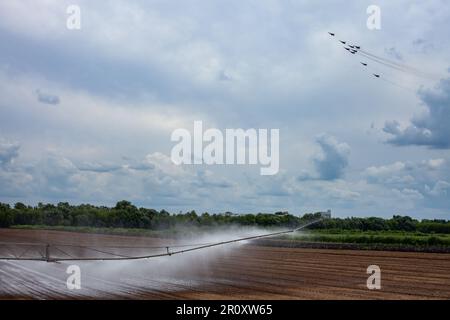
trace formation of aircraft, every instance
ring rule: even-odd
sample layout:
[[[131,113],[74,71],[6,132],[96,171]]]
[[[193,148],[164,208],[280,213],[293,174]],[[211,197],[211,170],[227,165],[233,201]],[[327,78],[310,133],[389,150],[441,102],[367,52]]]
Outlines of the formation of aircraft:
[[[349,44],[347,46],[347,41],[341,40],[338,41],[344,45],[343,48],[350,53],[354,55],[360,52],[362,46]],[[333,37],[335,37],[336,34],[332,32],[328,32],[329,35]],[[364,62],[360,62],[363,66],[367,67],[368,65],[368,63]],[[380,75],[378,74],[373,74],[374,77],[379,78],[380,78]]]
[[[346,51],[353,55],[357,55],[361,56],[364,60],[368,60],[378,65],[402,72],[418,77],[426,78],[435,80],[441,78],[437,75],[431,74],[417,69],[413,67],[402,64],[396,61],[385,58],[386,57],[379,56],[366,50],[361,49],[361,46],[350,42],[351,41],[345,40],[337,39],[343,46]],[[375,73],[372,75],[377,78],[382,78],[381,74]],[[370,67],[368,62],[360,62],[365,67]],[[329,36],[336,37],[336,33],[332,32],[328,32]]]

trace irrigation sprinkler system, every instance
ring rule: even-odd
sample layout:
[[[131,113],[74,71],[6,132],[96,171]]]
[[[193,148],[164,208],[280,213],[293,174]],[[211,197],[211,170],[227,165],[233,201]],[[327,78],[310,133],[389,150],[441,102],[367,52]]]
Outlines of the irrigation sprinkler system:
[[[322,218],[310,222],[294,229],[252,236],[212,243],[184,244],[180,245],[162,246],[87,246],[64,244],[23,243],[7,242],[1,242],[0,247],[9,251],[10,255],[5,257],[0,256],[0,261],[37,261],[52,262],[75,261],[109,261],[132,260],[140,260],[166,256],[170,256],[208,248],[239,242],[247,241],[262,238],[264,238],[296,232],[322,220]],[[124,255],[106,251],[110,249],[159,249],[164,251],[155,254],[139,255]],[[78,257],[62,249],[69,248],[94,252],[109,255],[105,257]],[[40,257],[27,257],[24,255],[31,251],[38,253]],[[19,254],[10,249],[13,247],[21,247],[25,249]],[[58,257],[54,255],[55,251],[57,251],[64,256]]]

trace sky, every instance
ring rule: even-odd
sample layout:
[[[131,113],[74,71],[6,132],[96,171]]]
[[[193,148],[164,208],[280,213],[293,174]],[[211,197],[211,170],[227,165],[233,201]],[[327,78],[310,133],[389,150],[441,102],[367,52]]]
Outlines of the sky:
[[[341,0],[319,1],[232,0],[140,1],[17,0],[0,2],[0,201],[12,204],[19,201],[32,205],[42,202],[90,203],[110,206],[123,199],[131,200],[135,205],[172,211],[222,212],[229,211],[240,213],[286,211],[295,214],[331,209],[334,216],[371,216],[388,217],[399,214],[425,219],[450,219],[450,7],[445,0],[347,1]],[[277,175],[261,176],[258,165],[175,165],[171,160],[171,132],[180,128],[192,130],[194,121],[202,121],[205,128],[279,129],[280,169]],[[347,52],[337,40],[346,40],[373,54],[418,71],[408,72],[378,63],[364,56]],[[380,7],[380,30],[367,28],[367,9],[372,3]],[[80,7],[81,29],[67,29],[68,5]]]

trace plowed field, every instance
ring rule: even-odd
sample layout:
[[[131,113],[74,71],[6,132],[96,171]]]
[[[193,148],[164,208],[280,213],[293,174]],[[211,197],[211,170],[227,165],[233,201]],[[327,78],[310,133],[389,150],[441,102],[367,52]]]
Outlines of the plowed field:
[[[0,261],[0,298],[5,299],[170,299],[450,299],[450,254],[372,251],[310,249],[260,246],[248,241],[244,244],[233,244],[182,254],[139,261],[123,261],[69,262],[53,263],[29,261]],[[51,231],[0,229],[0,242],[20,242],[69,243],[77,245],[114,245],[147,246],[173,244],[170,240],[104,235],[98,235]],[[369,265],[378,265],[381,269],[381,290],[368,290],[366,284],[368,276],[366,270]],[[68,266],[76,264],[81,268],[81,289],[69,290],[66,285]],[[0,244],[0,252],[6,250],[4,245]],[[126,249],[131,254],[132,249]]]

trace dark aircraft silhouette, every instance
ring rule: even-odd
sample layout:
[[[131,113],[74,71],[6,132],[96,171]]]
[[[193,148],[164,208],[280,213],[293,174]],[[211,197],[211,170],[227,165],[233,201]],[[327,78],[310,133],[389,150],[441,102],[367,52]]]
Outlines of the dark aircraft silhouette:
[[[335,36],[335,33],[328,32],[331,36]]]
[[[359,46],[354,46],[355,48],[359,50],[361,47]]]
[[[342,44],[346,44],[346,41],[339,40]]]
[[[369,64],[365,63],[361,62],[361,63],[363,66],[367,66]]]
[[[380,78],[380,75],[377,74],[373,74],[375,77]]]

